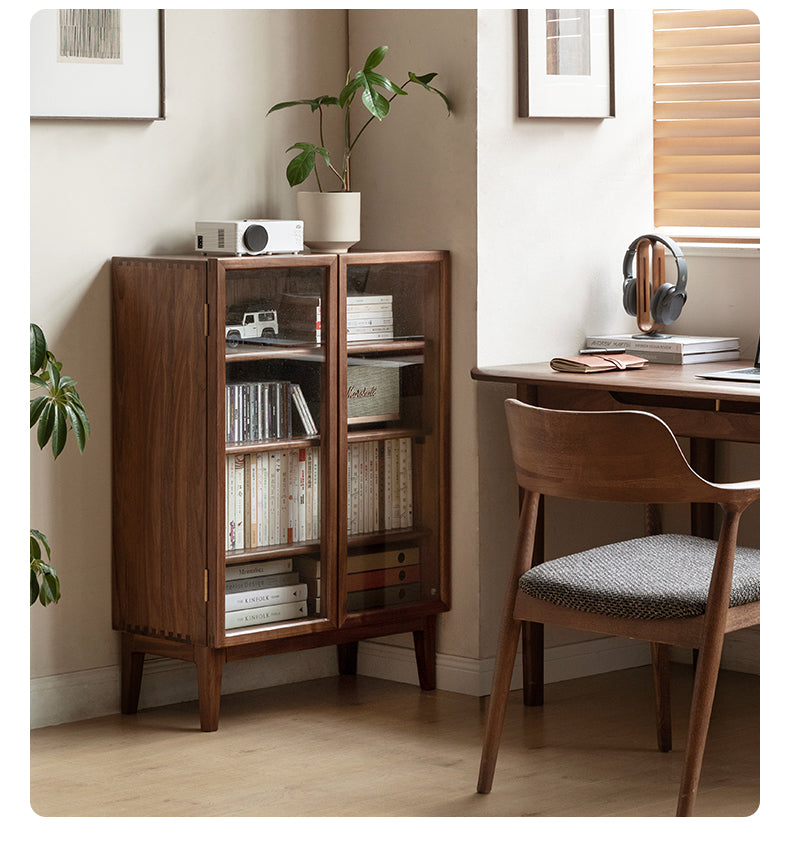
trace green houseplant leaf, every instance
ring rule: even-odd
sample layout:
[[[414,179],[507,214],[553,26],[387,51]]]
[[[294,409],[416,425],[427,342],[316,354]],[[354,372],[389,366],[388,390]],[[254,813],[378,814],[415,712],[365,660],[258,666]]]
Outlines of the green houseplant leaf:
[[[289,162],[286,169],[286,176],[291,187],[304,182],[311,174],[315,173],[319,191],[323,191],[316,161],[316,154],[320,155],[329,170],[341,183],[343,191],[350,191],[350,157],[364,131],[373,120],[381,121],[391,113],[391,104],[396,97],[407,95],[406,86],[412,83],[431,93],[438,95],[444,102],[449,115],[451,108],[449,100],[441,91],[429,84],[437,74],[433,73],[418,75],[410,71],[406,82],[401,85],[396,84],[375,69],[382,63],[388,52],[388,46],[378,46],[369,53],[361,70],[353,74],[349,71],[346,76],[346,81],[338,96],[323,95],[313,99],[303,99],[280,102],[270,108],[267,114],[301,105],[310,107],[313,113],[318,113],[319,144],[296,143],[287,150],[301,149],[300,153]],[[324,139],[324,113],[327,108],[339,108],[342,113],[344,137],[340,166],[334,165]],[[350,108],[359,90],[362,105],[371,116],[352,137],[351,129]]]
[[[62,374],[62,366],[49,349],[43,332],[38,325],[30,323],[30,379],[31,389],[45,391],[30,398],[30,428],[36,427],[36,439],[41,450],[51,441],[53,457],[57,458],[64,449],[70,428],[81,453],[90,435],[90,423],[73,378]],[[38,530],[30,528],[30,601],[31,607],[37,601],[44,606],[58,602],[61,596],[60,583],[57,573],[50,563],[50,547],[46,536]],[[42,554],[42,547],[46,554],[46,562]]]

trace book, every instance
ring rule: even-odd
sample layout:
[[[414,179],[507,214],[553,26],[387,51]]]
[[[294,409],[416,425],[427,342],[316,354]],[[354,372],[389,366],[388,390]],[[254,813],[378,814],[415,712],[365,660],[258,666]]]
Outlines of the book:
[[[316,435],[318,431],[316,425],[305,398],[300,385],[296,383],[290,385],[292,399],[296,409],[304,430],[307,435]]]
[[[295,619],[306,618],[308,614],[306,601],[300,601],[226,612],[225,617],[225,625],[227,631],[251,626]]]
[[[687,353],[663,351],[639,350],[639,355],[651,363],[666,364],[696,364],[710,362],[735,360],[741,357],[738,349],[733,350],[705,351],[698,353]]]
[[[636,351],[647,350],[655,352],[692,353],[700,353],[704,351],[739,350],[739,339],[734,337],[685,336],[673,335],[666,338],[635,338],[629,334],[589,336],[585,340],[588,348],[619,348]]]
[[[550,362],[551,368],[556,371],[570,373],[592,373],[610,371],[624,371],[630,369],[643,367],[647,362],[646,358],[624,353],[611,354],[607,355],[602,350],[602,355],[585,355],[570,357],[555,357]]]
[[[277,587],[268,587],[255,590],[243,590],[235,592],[226,592],[225,599],[225,608],[226,612],[265,606],[305,601],[307,597],[307,584],[294,584]]]
[[[364,294],[360,295],[351,295],[347,296],[347,311],[352,310],[356,308],[373,305],[388,305],[391,309],[393,297],[392,295],[383,295]]]
[[[285,572],[277,574],[244,577],[233,580],[226,580],[225,589],[226,594],[277,587],[283,587],[300,583],[298,571],[292,572]]]
[[[371,608],[382,607],[403,603],[419,601],[421,597],[421,586],[419,582],[415,582],[407,584],[366,590],[348,592],[347,609],[351,611],[358,611]]]
[[[348,574],[346,578],[347,592],[365,590],[416,582],[420,580],[421,568],[420,564],[411,564],[398,567],[380,569]]]
[[[356,573],[379,569],[384,569],[419,564],[420,558],[418,547],[405,547],[400,549],[358,554],[350,554],[347,559],[346,568],[347,574]]]
[[[228,565],[225,571],[225,582],[262,576],[293,572],[293,559],[289,557],[257,562]]]

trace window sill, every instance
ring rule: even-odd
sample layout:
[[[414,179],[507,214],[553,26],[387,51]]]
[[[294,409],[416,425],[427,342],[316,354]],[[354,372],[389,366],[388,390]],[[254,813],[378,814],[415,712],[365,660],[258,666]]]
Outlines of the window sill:
[[[671,238],[677,242],[685,256],[756,258],[760,258],[760,229],[684,229],[680,228],[671,230],[660,228],[659,232]],[[752,239],[749,243],[737,240]],[[727,239],[734,240],[728,243]]]

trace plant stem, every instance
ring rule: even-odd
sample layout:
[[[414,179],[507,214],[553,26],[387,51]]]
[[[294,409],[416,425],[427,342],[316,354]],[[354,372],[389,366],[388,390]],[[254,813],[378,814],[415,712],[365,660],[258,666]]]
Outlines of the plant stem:
[[[369,124],[377,117],[371,115],[357,133],[352,143],[348,146],[346,154],[346,160],[349,157],[354,147],[360,138],[360,137]],[[401,89],[405,88],[411,81],[410,79],[400,85]],[[400,94],[393,94],[388,100],[389,104]]]

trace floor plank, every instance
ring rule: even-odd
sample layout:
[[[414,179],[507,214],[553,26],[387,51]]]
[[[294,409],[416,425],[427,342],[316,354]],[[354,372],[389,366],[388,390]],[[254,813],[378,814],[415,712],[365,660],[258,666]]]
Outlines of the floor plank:
[[[443,691],[423,692],[412,686],[362,677],[328,678],[223,697],[219,732],[200,733],[196,703],[187,703],[34,730],[31,734],[31,805],[40,816],[384,816],[435,817],[470,816],[673,816],[681,765],[691,681],[689,666],[673,667],[674,751],[664,755],[655,750],[650,669],[640,668],[548,685],[544,708],[524,708],[521,692],[512,692],[492,793],[478,796],[475,789],[487,700]],[[698,816],[749,816],[759,806],[759,679],[751,674],[721,673],[696,810]]]

